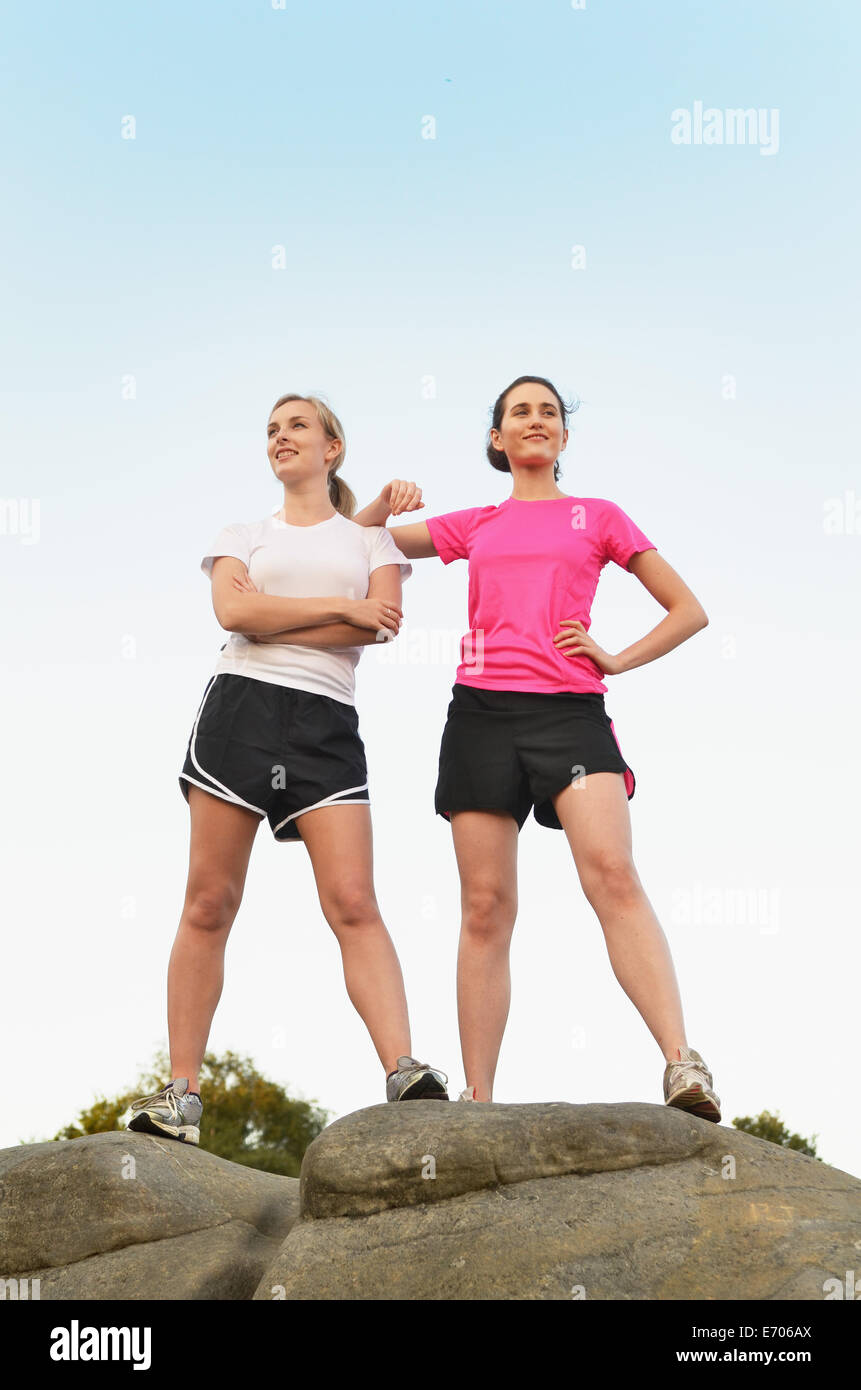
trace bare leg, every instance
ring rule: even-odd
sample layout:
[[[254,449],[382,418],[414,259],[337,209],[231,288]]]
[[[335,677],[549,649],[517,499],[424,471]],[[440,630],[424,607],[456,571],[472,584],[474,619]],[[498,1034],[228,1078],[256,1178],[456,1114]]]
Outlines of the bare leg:
[[[396,951],[380,915],[373,884],[371,809],[366,805],[344,804],[318,808],[297,818],[296,823],[311,859],[322,911],[335,934],[341,950],[345,982],[349,998],[365,1024],[387,1075],[397,1069],[397,1056],[411,1051],[408,1011],[401,970]]]
[[[687,1045],[680,997],[669,946],[641,883],[632,858],[631,824],[622,773],[591,773],[554,796],[554,805],[569,843],[583,890],[601,923],[613,971],[622,988],[634,1004],[668,1061],[677,1058],[679,1048]]]
[[[475,1100],[490,1102],[500,1048],[510,1006],[509,948],[517,912],[517,849],[518,831],[516,819],[504,813],[464,811],[451,814],[452,833],[461,883],[462,920],[457,967],[458,1012],[462,1053],[467,1087],[475,1087]]]
[[[214,1013],[222,991],[225,944],[242,898],[251,848],[261,817],[190,784],[189,801],[191,828],[188,879],[184,906],[169,962],[168,975],[168,1021],[172,1078],[188,1077],[189,1091],[198,1090],[199,1073]]]

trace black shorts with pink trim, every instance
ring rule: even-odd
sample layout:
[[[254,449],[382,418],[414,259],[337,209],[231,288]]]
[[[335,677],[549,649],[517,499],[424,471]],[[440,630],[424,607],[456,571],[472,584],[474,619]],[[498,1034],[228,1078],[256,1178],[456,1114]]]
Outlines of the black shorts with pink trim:
[[[311,810],[328,805],[369,803],[368,778],[364,746],[358,732],[358,715],[355,706],[322,695],[233,673],[218,672],[209,679],[192,727],[179,784],[187,801],[189,784],[197,785],[215,796],[267,818],[276,841],[301,840],[296,818]]]
[[[628,801],[634,796],[635,776],[622,755],[611,718],[605,713],[603,693],[547,693],[487,690],[455,683],[441,742],[434,810],[446,819],[461,810],[491,810],[511,813],[521,830],[533,806],[535,820],[546,828],[563,829],[551,801],[557,793],[591,773],[608,771],[622,774]]]

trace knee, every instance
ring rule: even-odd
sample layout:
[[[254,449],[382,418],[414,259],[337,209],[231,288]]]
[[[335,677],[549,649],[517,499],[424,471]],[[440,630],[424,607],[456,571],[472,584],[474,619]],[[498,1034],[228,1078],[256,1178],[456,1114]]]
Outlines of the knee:
[[[348,930],[371,924],[376,924],[379,919],[379,909],[372,889],[362,882],[345,882],[327,894],[321,903],[326,919],[333,930]]]
[[[229,882],[222,885],[210,885],[203,889],[192,890],[187,894],[183,917],[186,924],[196,930],[216,932],[230,928],[236,915],[242,895]]]
[[[581,874],[584,891],[590,903],[611,901],[616,902],[632,899],[642,894],[642,886],[633,859],[624,855],[608,854],[591,859]]]
[[[475,939],[496,940],[509,936],[513,928],[517,910],[516,900],[497,888],[490,887],[471,889],[463,894],[462,902],[463,916],[463,931]]]

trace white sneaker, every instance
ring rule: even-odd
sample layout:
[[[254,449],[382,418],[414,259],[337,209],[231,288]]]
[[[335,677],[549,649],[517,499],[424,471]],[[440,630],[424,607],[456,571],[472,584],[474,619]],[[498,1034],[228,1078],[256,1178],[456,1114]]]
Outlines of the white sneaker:
[[[409,1056],[400,1056],[397,1071],[387,1078],[386,1087],[387,1101],[394,1102],[423,1099],[449,1101],[446,1085],[447,1079],[446,1074]]]
[[[202,1113],[202,1103],[198,1095],[187,1095],[188,1079],[174,1079],[162,1090],[152,1095],[133,1101],[130,1107],[132,1117],[126,1127],[130,1130],[169,1137],[187,1143],[199,1145],[199,1126]]]
[[[699,1053],[689,1048],[680,1048],[680,1058],[666,1063],[663,1079],[664,1100],[667,1105],[684,1109],[716,1124],[721,1118],[720,1099],[713,1089],[713,1077]]]

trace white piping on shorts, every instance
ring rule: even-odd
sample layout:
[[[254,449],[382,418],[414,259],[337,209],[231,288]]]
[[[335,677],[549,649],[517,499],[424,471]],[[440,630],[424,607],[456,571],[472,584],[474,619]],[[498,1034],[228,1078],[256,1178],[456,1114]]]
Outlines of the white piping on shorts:
[[[203,776],[207,778],[216,788],[220,788],[221,792],[215,792],[212,786],[207,786],[201,783],[196,784],[228,801],[251,810],[262,816],[266,817],[266,811],[238,797],[229,787],[221,783],[205,770],[199,762],[195,754],[195,743],[198,724],[207,697],[217,677],[217,672],[211,679],[202,699],[195,721],[190,744],[190,753],[193,764]],[[184,774],[186,780],[195,781]]]
[[[288,816],[273,828],[273,835],[290,821],[307,812],[333,803],[342,804],[360,804],[369,805],[369,801],[365,799],[359,799],[348,801],[340,801],[339,797],[345,797],[354,792],[368,789],[368,782],[359,786],[353,787],[327,797]]]
[[[207,791],[211,794],[230,803],[242,806],[255,811],[265,818],[265,812],[260,811],[255,807],[251,807],[249,803],[244,802],[240,799],[215,790],[212,786],[197,780],[184,773],[179,773],[182,779]]]

